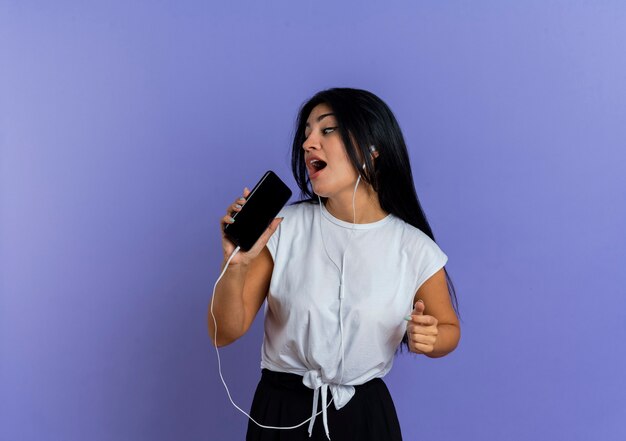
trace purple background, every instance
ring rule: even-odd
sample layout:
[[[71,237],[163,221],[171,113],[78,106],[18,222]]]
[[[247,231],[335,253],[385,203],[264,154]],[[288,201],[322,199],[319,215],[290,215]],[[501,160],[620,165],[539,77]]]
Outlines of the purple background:
[[[400,356],[386,380],[394,396],[405,439],[472,440],[620,440],[626,438],[626,234],[626,3],[619,1],[403,1],[395,2],[343,1],[218,2],[202,1],[68,2],[0,2],[0,440],[242,440],[247,420],[230,405],[217,373],[216,357],[207,334],[206,311],[221,259],[218,222],[227,204],[271,167],[294,187],[288,164],[290,139],[298,106],[317,90],[333,86],[365,87],[382,97],[397,115],[409,146],[417,190],[439,243],[450,259],[447,266],[458,292],[463,320],[461,345],[451,356],[436,360],[410,355]],[[258,379],[263,317],[260,313],[250,333],[222,351],[225,375],[236,401],[247,410]]]

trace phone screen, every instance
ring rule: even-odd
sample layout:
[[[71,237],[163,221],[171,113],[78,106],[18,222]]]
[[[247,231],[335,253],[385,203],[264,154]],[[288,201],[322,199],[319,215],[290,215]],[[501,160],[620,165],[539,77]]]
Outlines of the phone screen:
[[[289,199],[292,193],[288,186],[272,171],[267,171],[261,179],[252,190],[246,199],[246,202],[241,210],[233,215],[235,222],[231,224],[227,224],[224,229],[226,236],[243,250],[248,251],[256,242]]]

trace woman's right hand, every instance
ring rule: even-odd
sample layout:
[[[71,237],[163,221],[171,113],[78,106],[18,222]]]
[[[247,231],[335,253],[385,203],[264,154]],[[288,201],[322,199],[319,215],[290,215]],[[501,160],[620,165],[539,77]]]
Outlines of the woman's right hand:
[[[283,218],[275,218],[249,251],[245,251],[241,250],[234,256],[229,265],[231,266],[240,264],[245,265],[249,265],[252,260],[259,254],[266,245],[270,237],[275,231]],[[220,221],[220,226],[222,238],[222,244],[224,256],[224,263],[228,259],[236,247],[225,235],[224,228],[227,224],[231,224],[235,222],[233,218],[234,214],[240,211],[246,202],[246,199],[250,193],[248,187],[244,188],[243,196],[237,200],[227,208],[227,213]]]

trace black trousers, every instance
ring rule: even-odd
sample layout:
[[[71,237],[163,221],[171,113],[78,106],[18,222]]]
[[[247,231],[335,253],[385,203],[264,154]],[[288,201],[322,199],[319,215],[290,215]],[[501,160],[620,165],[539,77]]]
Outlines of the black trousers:
[[[402,441],[400,427],[393,401],[385,384],[379,377],[361,385],[355,386],[355,394],[347,404],[338,411],[332,402],[327,409],[329,433],[332,441]],[[262,374],[253,399],[250,415],[261,424],[280,427],[297,425],[311,416],[314,391],[302,383],[302,376],[263,369]],[[273,429],[261,428],[249,419],[246,441],[294,441],[327,440],[323,425],[322,413],[315,420],[312,438],[308,433],[308,422],[295,429]],[[317,410],[321,410],[321,395]]]

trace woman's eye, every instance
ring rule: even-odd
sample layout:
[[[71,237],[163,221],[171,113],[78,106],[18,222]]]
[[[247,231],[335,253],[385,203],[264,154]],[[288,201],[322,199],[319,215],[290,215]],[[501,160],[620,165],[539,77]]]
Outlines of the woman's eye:
[[[327,134],[332,132],[337,128],[335,127],[329,127],[324,129],[321,131],[325,134]]]

